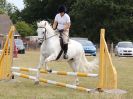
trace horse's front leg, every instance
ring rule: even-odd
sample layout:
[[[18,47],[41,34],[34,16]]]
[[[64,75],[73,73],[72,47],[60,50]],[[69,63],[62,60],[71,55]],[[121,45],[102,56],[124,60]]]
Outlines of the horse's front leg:
[[[44,69],[49,72],[52,72],[52,69],[48,69],[50,68],[48,67],[46,61],[44,64],[44,67],[45,65]]]
[[[42,54],[40,57],[40,61],[37,67],[37,73],[35,81],[35,84],[39,84],[40,71],[40,70],[44,63],[45,58]]]
[[[56,54],[53,54],[51,55],[47,58],[45,60],[45,70],[49,71],[47,72],[52,72],[52,70],[48,68],[47,63],[51,61],[56,60]]]

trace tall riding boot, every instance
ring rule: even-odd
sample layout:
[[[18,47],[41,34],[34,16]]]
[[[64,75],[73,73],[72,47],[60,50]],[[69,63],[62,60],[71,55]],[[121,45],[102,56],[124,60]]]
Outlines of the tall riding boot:
[[[68,59],[67,51],[68,49],[68,44],[64,44],[64,59]]]

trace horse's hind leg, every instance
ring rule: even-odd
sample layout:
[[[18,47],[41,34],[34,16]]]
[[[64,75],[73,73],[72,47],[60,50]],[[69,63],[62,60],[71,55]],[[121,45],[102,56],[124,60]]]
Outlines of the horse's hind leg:
[[[77,72],[76,64],[74,60],[69,60],[68,62],[70,66],[71,67],[72,67],[73,72]],[[78,76],[75,76],[75,80],[73,84],[75,85],[79,85],[79,81]]]

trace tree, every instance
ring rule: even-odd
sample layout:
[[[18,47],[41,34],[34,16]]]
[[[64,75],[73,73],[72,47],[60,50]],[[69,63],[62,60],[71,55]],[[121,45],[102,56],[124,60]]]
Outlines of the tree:
[[[95,42],[99,42],[99,32],[101,28],[105,28],[106,30],[106,36],[109,41],[110,42],[114,41],[116,42],[120,40],[133,40],[133,34],[132,36],[133,30],[133,0],[24,0],[25,7],[20,14],[17,14],[16,18],[17,20],[17,16],[20,15],[19,19],[31,24],[35,23],[40,20],[48,20],[53,21],[54,18],[57,12],[57,9],[60,4],[64,4],[67,6],[69,15],[71,16],[72,26],[71,24],[70,35],[73,36],[89,37],[87,38]]]
[[[59,5],[64,4],[67,6],[69,12],[70,8],[70,7],[74,2],[75,1],[77,0],[24,0],[25,8],[26,9],[22,10],[22,17],[26,22],[31,23],[35,22],[39,20],[53,20],[57,12],[57,10],[59,6]]]
[[[5,8],[8,14],[11,15],[11,14],[16,12],[18,9],[15,5],[8,3],[5,5]]]
[[[25,23],[27,22],[21,21],[16,23],[16,28],[20,35],[23,37],[32,35],[34,32],[32,28],[30,28],[32,27],[28,25],[30,24]]]
[[[16,6],[12,4],[6,2],[6,0],[1,0],[0,3],[0,14],[7,14],[11,15],[13,13],[17,10],[18,10]]]
[[[118,0],[109,0],[111,1],[105,0],[77,0],[73,5],[70,13],[72,17],[73,23],[72,21],[73,31],[72,30],[73,34],[75,32],[80,36],[86,36],[90,39],[97,42],[99,41],[99,32],[100,28],[104,28],[108,31],[106,31],[106,36],[111,43],[111,41],[128,40],[133,40],[133,36],[131,35],[131,31],[133,32],[131,27],[133,24],[133,22],[131,21],[133,18],[133,14],[132,16],[133,10],[132,5],[133,7],[133,1],[131,0],[126,1]]]
[[[6,13],[5,12],[5,10],[6,0],[0,0],[0,14]]]

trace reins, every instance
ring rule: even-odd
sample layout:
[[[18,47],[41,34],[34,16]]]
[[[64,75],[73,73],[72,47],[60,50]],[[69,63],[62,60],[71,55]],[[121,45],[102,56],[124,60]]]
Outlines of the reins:
[[[42,39],[46,41],[46,40],[51,38],[57,35],[59,34],[57,34],[53,35],[47,38],[46,35],[47,29],[44,27],[37,27],[40,28],[45,28],[45,30],[44,35]]]

